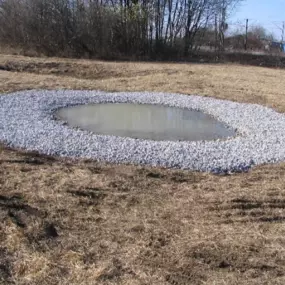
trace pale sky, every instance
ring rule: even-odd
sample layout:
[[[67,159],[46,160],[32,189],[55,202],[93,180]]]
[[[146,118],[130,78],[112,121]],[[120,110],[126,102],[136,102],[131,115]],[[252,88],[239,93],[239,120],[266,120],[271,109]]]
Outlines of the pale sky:
[[[281,38],[281,34],[282,22],[285,21],[285,0],[244,0],[244,2],[238,7],[229,20],[230,28],[232,30],[236,28],[244,29],[246,17],[249,19],[249,25],[261,25],[265,27],[268,31],[273,33],[279,41]]]

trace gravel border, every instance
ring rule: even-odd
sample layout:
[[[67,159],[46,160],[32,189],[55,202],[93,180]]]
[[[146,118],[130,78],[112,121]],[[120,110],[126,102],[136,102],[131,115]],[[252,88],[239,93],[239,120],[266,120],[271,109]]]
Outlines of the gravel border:
[[[129,163],[204,171],[217,173],[247,171],[251,166],[267,163],[273,163],[285,160],[285,116],[271,109],[255,104],[245,104],[211,98],[189,95],[141,92],[133,92],[107,93],[100,91],[83,91],[61,90],[54,91],[40,90],[31,90],[0,96],[0,140],[12,147],[34,150],[44,154],[75,158],[80,157],[118,163]],[[200,110],[213,116],[238,131],[238,136],[225,140],[189,142],[156,141],[99,135],[86,131],[69,127],[64,123],[54,119],[54,111],[59,108],[80,104],[102,103],[113,102],[156,104]]]

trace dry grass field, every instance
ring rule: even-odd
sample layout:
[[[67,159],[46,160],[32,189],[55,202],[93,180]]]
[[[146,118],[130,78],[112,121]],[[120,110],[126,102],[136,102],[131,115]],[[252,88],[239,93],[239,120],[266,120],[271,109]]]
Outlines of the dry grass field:
[[[220,176],[198,172],[171,170],[129,165],[114,165],[83,160],[73,161],[10,149],[1,144],[0,153],[0,284],[96,284],[101,285],[114,284],[143,285],[254,284],[285,284],[285,164],[268,165],[255,168],[248,173]],[[51,89],[96,89],[112,91],[162,91],[209,96],[243,102],[257,103],[272,107],[281,112],[285,112],[285,71],[281,70],[233,65],[204,65],[161,63],[131,63],[45,58],[31,58],[18,56],[0,55],[0,94],[20,90],[44,88]]]

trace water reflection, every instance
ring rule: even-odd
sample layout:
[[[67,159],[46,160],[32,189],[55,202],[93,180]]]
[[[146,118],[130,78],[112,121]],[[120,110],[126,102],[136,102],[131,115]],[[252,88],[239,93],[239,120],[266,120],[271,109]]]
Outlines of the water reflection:
[[[161,140],[184,140],[188,141],[209,140],[224,138],[235,135],[234,131],[228,128],[222,123],[216,120],[210,116],[201,112],[185,109],[157,105],[135,104],[120,103],[116,104],[103,104],[83,105],[67,108],[60,109],[57,113],[57,118],[67,121],[70,126],[77,127],[94,132],[98,134],[111,135],[144,139]]]

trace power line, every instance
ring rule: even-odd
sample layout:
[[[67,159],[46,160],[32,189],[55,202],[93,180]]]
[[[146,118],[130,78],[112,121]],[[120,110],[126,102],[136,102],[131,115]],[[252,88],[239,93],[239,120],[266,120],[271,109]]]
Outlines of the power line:
[[[249,21],[247,29],[249,33],[252,28],[257,27],[262,27],[266,29],[269,33],[272,33],[275,38],[280,36],[280,41],[285,42],[285,21],[276,21],[260,22],[259,20],[251,18],[247,18],[247,19],[239,19],[232,21],[227,22],[227,23],[232,31],[233,28],[238,28],[236,29],[242,30],[246,29],[246,21],[248,20]]]
[[[273,23],[277,29],[279,29],[281,32],[281,39],[282,43],[284,42],[285,28],[285,21],[280,22],[282,23],[278,22],[273,22]]]

